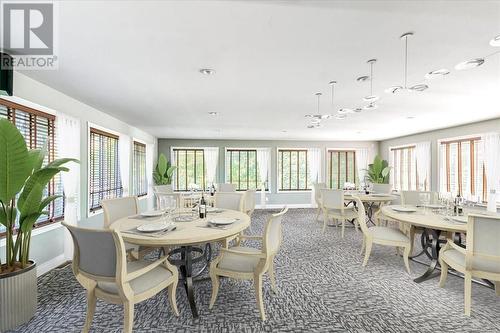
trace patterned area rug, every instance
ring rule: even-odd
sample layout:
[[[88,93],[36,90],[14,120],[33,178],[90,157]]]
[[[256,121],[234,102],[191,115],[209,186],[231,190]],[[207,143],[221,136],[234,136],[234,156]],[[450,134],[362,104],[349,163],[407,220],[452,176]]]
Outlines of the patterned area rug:
[[[252,283],[226,279],[222,280],[217,302],[212,310],[208,310],[211,288],[210,280],[201,282],[195,285],[200,318],[193,320],[184,291],[180,285],[177,294],[177,301],[181,317],[173,317],[165,291],[135,306],[134,332],[370,332],[500,332],[500,297],[496,297],[493,290],[473,284],[472,317],[466,317],[463,313],[463,279],[449,275],[445,289],[438,288],[436,278],[420,284],[415,284],[405,270],[402,258],[397,256],[394,249],[375,245],[366,269],[361,267],[362,257],[359,253],[361,245],[361,233],[349,227],[343,240],[340,236],[340,229],[333,227],[321,233],[321,223],[314,221],[315,211],[311,209],[291,209],[285,217],[283,225],[284,241],[275,264],[279,293],[273,294],[270,289],[269,280],[265,278],[264,299],[268,319],[264,323],[259,318]],[[18,328],[15,332],[80,332],[84,323],[86,302],[84,290],[74,278],[71,270],[68,266],[50,272],[39,278],[39,303],[37,315],[28,323]],[[121,332],[123,315],[122,307],[98,301],[92,332]],[[260,235],[265,220],[273,211],[257,211],[253,215],[252,233]],[[417,276],[425,271],[425,266],[411,262],[412,276]]]

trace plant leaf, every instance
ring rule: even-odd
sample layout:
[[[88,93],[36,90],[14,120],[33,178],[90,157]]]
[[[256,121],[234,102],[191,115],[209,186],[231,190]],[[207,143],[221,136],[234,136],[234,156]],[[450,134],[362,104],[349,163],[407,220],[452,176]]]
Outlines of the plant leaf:
[[[167,161],[166,156],[162,153],[161,153],[158,158],[158,164],[157,162],[158,171],[162,176],[165,175],[168,166],[167,165]]]
[[[44,187],[45,189],[45,184],[42,185],[40,182],[36,182],[31,188],[28,192],[23,191],[21,195],[22,196],[25,193],[27,193],[24,197],[23,202],[18,204],[18,209],[21,214],[20,220],[26,216],[35,213],[39,212],[40,208],[40,204],[42,200],[43,193]],[[21,196],[18,200],[20,203]]]
[[[62,166],[62,165],[70,162],[74,162],[79,164],[81,162],[77,159],[71,158],[60,158],[62,159],[57,159],[49,163],[48,163],[46,167],[58,167]]]
[[[23,210],[26,201],[28,196],[29,196],[31,191],[37,186],[39,186],[43,189],[54,176],[61,171],[67,171],[67,168],[61,167],[45,167],[35,172],[28,178],[19,198],[17,203],[19,211]],[[38,200],[38,205],[40,202]]]
[[[33,167],[32,161],[29,156],[25,141],[18,129],[9,121],[1,118],[0,123],[0,201],[7,203],[21,190],[26,180],[29,176]]]
[[[49,204],[53,201],[63,196],[61,195],[51,195],[53,196],[49,196],[43,199],[40,204],[39,209],[42,210]]]

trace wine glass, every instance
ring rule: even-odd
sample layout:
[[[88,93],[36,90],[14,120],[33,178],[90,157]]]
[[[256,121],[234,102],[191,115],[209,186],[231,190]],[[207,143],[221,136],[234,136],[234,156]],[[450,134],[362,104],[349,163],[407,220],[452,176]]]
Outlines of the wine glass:
[[[430,193],[426,192],[423,192],[419,193],[419,202],[423,205],[424,209],[424,213],[428,212],[427,211],[428,206],[430,203]]]

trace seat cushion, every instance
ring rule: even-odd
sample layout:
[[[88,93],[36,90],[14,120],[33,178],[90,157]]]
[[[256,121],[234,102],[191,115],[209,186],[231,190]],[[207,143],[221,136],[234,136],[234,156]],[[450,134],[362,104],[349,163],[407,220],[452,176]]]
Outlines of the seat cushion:
[[[243,254],[236,254],[228,252],[225,252],[222,257],[217,266],[218,269],[223,270],[248,273],[254,271],[258,264],[261,258],[250,256],[246,256]],[[242,247],[239,246],[235,247],[231,247],[230,250],[234,250],[249,253],[261,253],[261,250],[253,248],[247,247]]]
[[[376,226],[368,229],[374,239],[384,240],[389,241],[406,242],[410,242],[409,238],[401,231],[399,229],[388,227],[380,226]]]
[[[493,261],[482,258],[474,257],[472,263],[472,269],[474,270],[490,272],[500,274],[500,266],[498,262]],[[449,249],[440,252],[441,258],[452,267],[457,264],[462,267],[465,267],[465,255],[459,251],[455,249]]]
[[[130,285],[135,295],[140,294],[152,288],[169,279],[173,274],[166,268],[160,265],[156,267],[150,271],[142,275],[131,281],[130,280]],[[130,273],[147,266],[153,262],[145,261],[133,261],[131,262],[127,262],[127,272]],[[115,282],[98,282],[98,287],[104,291],[114,294],[118,294],[118,288]]]
[[[328,215],[336,216],[340,216],[348,218],[357,218],[358,216],[358,212],[354,209],[355,208],[351,206],[349,207],[344,208],[343,212],[343,216],[342,214],[342,210],[340,209],[338,209],[328,208]]]

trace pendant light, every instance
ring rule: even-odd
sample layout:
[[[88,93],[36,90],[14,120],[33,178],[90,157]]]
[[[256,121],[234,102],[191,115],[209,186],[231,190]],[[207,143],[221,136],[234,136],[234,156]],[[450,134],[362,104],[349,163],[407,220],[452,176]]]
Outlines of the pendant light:
[[[377,60],[375,59],[371,59],[366,62],[370,65],[370,77],[369,75],[370,83],[370,94],[367,96],[363,97],[363,100],[366,102],[372,103],[378,100],[379,100],[379,96],[373,94],[373,67]]]

